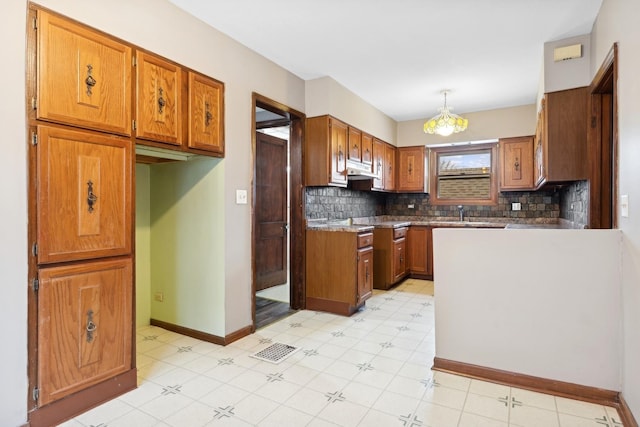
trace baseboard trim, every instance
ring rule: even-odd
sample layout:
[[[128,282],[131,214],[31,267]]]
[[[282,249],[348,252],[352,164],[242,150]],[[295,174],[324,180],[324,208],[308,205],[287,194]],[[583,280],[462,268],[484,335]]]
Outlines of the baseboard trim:
[[[133,368],[124,373],[92,386],[86,389],[65,397],[59,400],[34,410],[29,415],[29,421],[28,425],[31,427],[48,427],[59,424],[69,419],[136,388],[137,386],[137,369]]]
[[[248,326],[222,337],[197,330],[167,322],[155,319],[150,319],[150,324],[167,330],[204,341],[224,346],[251,334],[252,326]]]
[[[619,407],[617,408],[620,415],[622,424],[626,427],[639,427],[637,422],[625,400],[622,394],[620,394],[619,399],[620,400]]]
[[[517,373],[434,357],[433,370],[501,384],[557,396],[598,404],[615,407],[618,411],[622,422],[625,427],[639,427],[630,409],[619,392],[588,386],[548,379]]]

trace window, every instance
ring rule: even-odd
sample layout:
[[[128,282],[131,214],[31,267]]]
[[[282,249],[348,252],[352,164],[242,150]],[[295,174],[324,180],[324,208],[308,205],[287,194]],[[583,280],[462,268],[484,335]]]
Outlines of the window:
[[[496,143],[471,145],[430,148],[430,202],[436,205],[453,204],[496,205],[497,203]]]

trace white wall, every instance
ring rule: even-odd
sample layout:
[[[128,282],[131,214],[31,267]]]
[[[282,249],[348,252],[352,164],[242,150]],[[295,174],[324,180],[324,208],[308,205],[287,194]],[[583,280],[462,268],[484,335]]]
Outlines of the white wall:
[[[306,81],[305,86],[306,96],[305,105],[307,117],[313,117],[328,114],[337,118],[388,143],[396,145],[396,133],[397,123],[392,119],[370,105],[330,77],[324,77]]]
[[[640,322],[640,184],[640,119],[640,54],[640,27],[636,18],[640,15],[640,2],[633,0],[604,0],[602,7],[592,33],[592,59],[591,70],[593,76],[615,42],[619,42],[618,96],[619,162],[619,194],[627,194],[629,198],[629,218],[618,217],[618,225],[623,233],[622,277],[623,325],[623,395],[634,414],[636,420],[640,420]]]
[[[0,197],[3,202],[0,208],[0,263],[2,294],[0,301],[0,335],[4,339],[0,376],[4,385],[0,388],[0,425],[9,427],[23,424],[26,420],[27,378],[27,219],[27,147],[25,131],[25,21],[26,1],[13,1],[3,3],[0,18],[0,56],[4,65],[0,68],[2,86],[2,101],[0,105],[0,127],[2,131],[2,154],[0,158]]]
[[[441,229],[433,231],[434,247],[435,309],[436,327],[436,357],[545,378],[617,391],[621,389],[620,359],[621,341],[620,249],[622,234],[619,230],[519,230]]]
[[[466,131],[446,137],[435,135],[425,134],[423,130],[424,122],[430,118],[400,122],[398,124],[398,146],[412,146],[473,141],[508,137],[525,136],[535,134],[537,116],[534,104],[522,106],[462,114],[459,114],[470,121]]]

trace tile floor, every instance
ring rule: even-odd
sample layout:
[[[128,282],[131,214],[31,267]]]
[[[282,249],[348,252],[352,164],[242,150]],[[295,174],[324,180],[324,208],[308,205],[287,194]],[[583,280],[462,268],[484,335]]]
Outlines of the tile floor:
[[[432,282],[408,280],[393,290],[375,293],[364,310],[348,318],[319,312],[301,311],[228,346],[222,347],[154,327],[141,328],[137,332],[139,385],[137,389],[63,424],[64,427],[125,427],[166,426],[185,427],[212,426],[367,426],[442,427],[455,426],[586,427],[621,426],[615,409],[431,371],[430,367],[434,356],[434,324]],[[274,342],[296,345],[301,349],[279,364],[261,361],[249,356]]]

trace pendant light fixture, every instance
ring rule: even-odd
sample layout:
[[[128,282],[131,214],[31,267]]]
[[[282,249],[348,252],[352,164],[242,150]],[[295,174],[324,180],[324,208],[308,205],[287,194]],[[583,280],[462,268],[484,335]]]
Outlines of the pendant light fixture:
[[[442,136],[446,136],[466,130],[469,121],[449,111],[454,108],[447,106],[447,92],[446,90],[442,92],[444,96],[444,106],[439,108],[440,114],[433,117],[424,123],[424,132],[430,134],[437,134]]]

